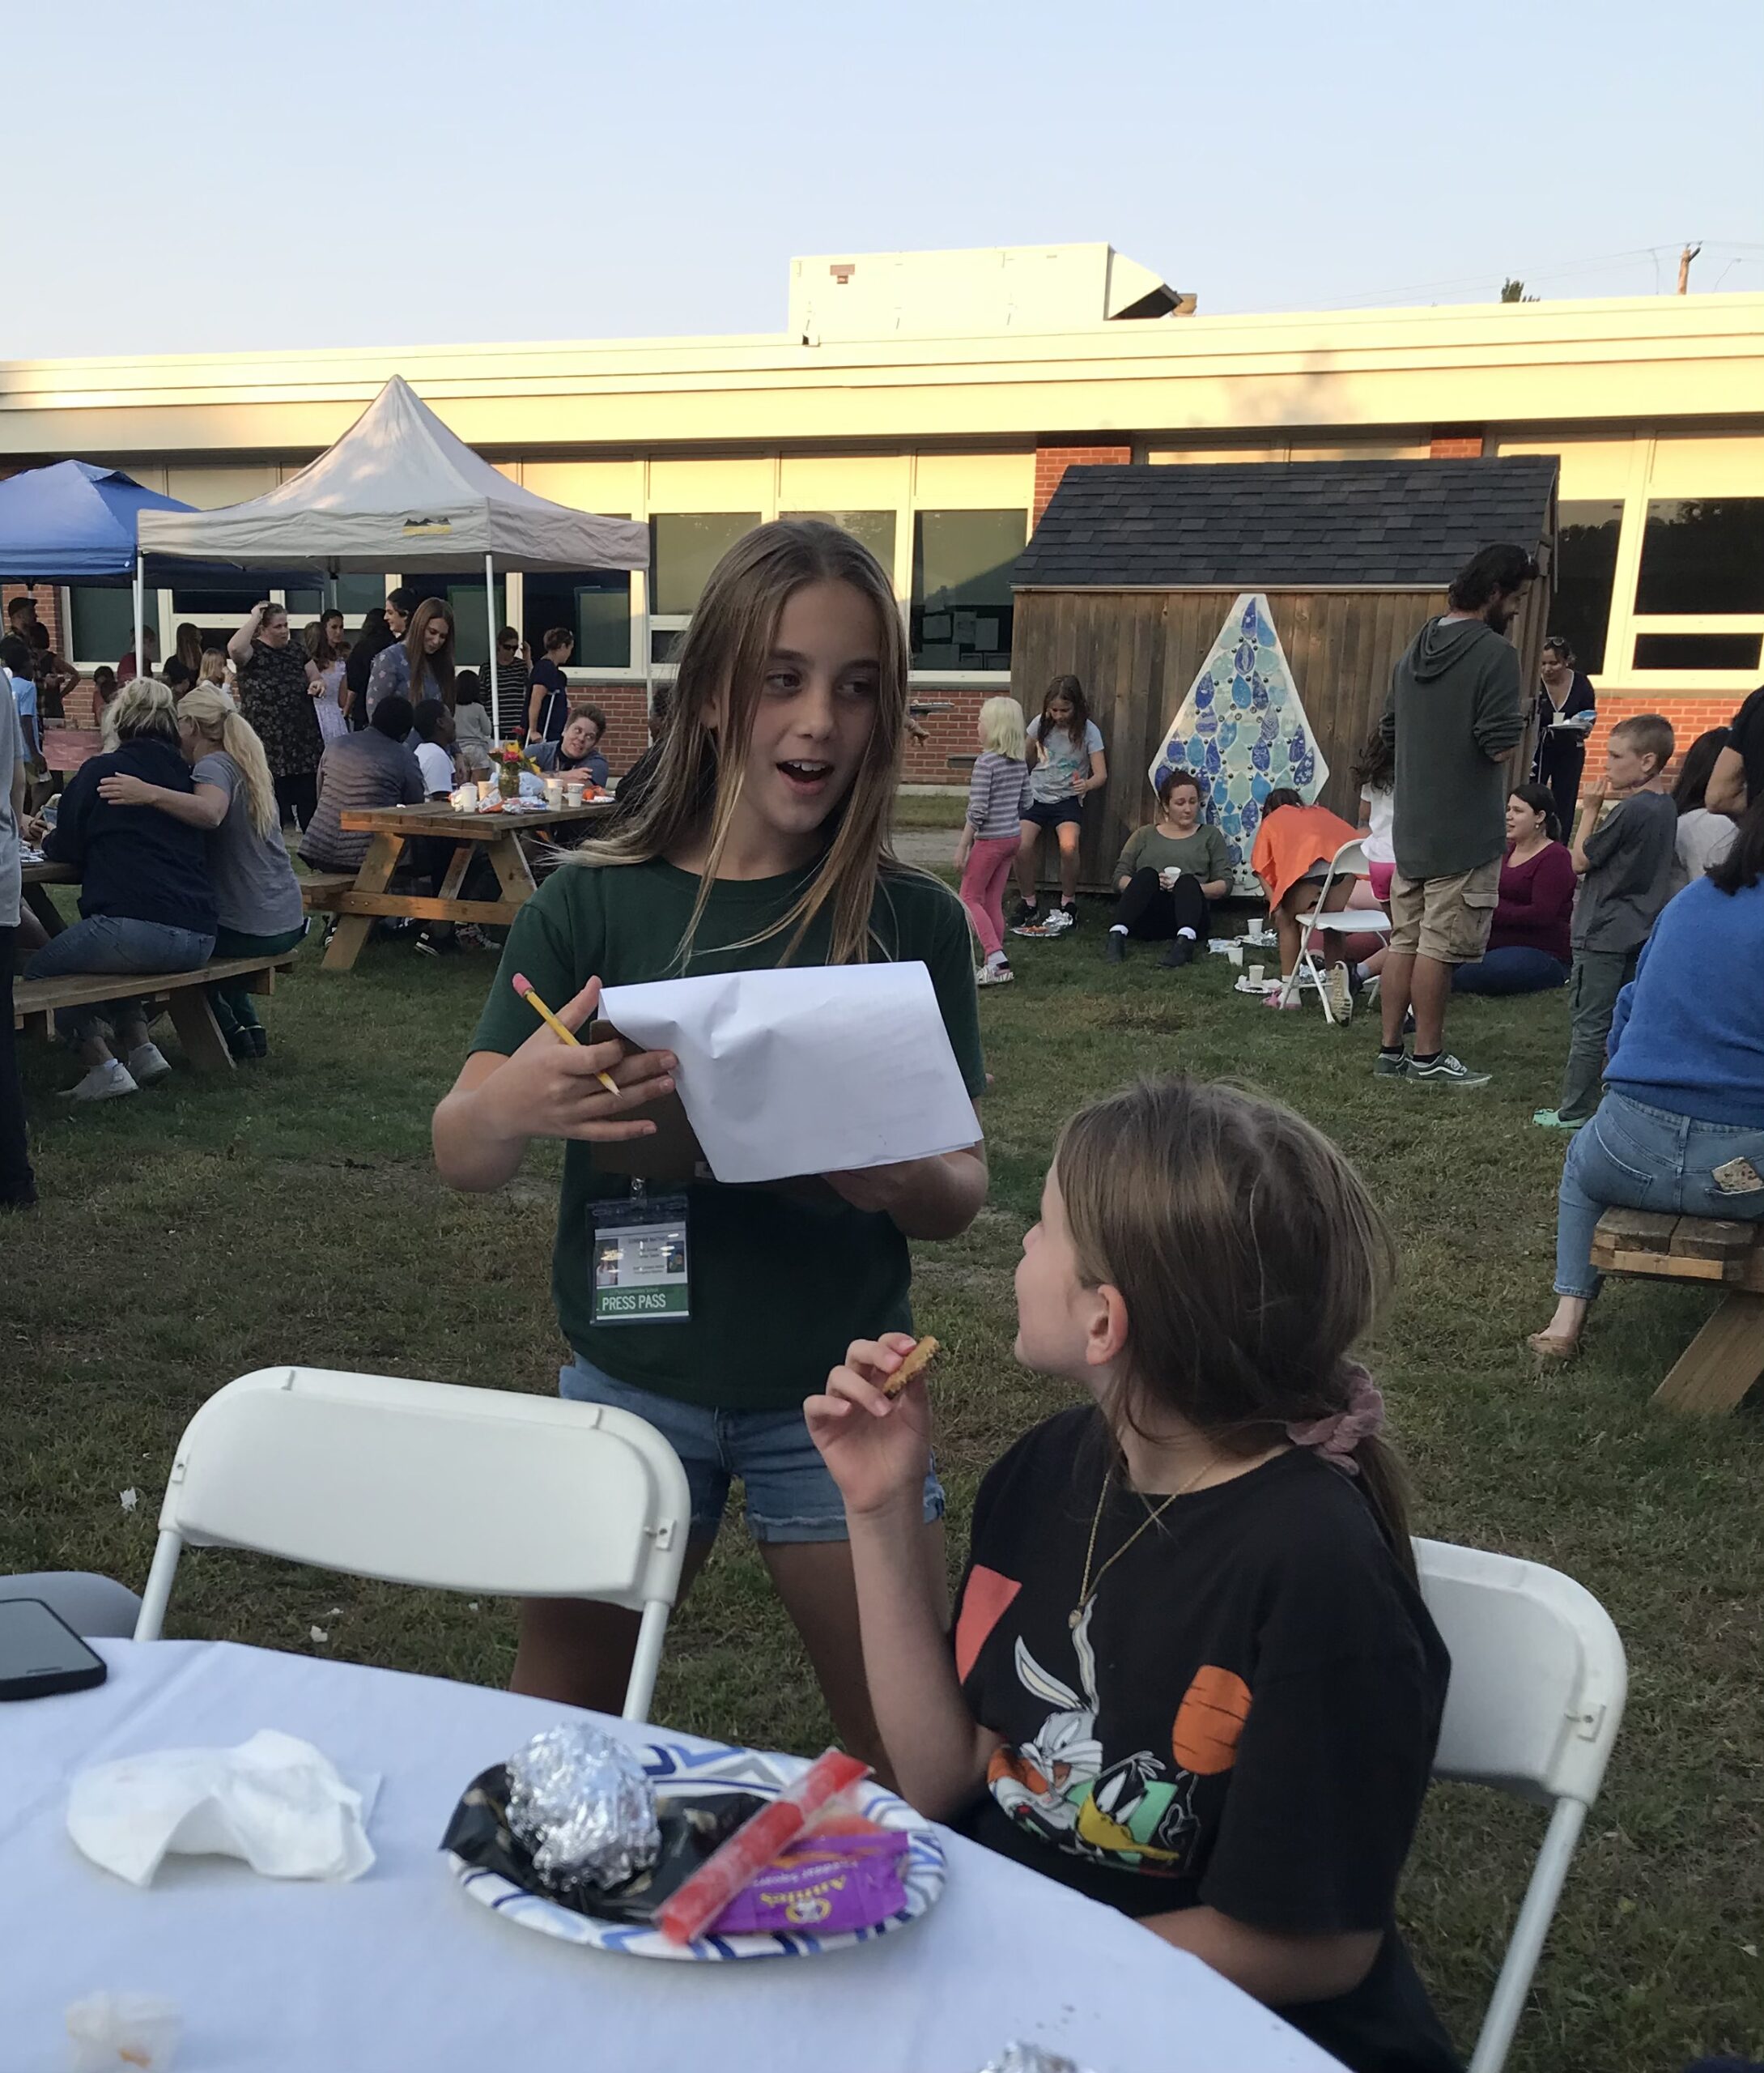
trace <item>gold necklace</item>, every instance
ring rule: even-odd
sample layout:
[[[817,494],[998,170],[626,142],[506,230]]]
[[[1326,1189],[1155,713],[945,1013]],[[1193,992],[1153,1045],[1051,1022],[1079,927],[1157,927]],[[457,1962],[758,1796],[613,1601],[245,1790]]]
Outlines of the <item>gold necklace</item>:
[[[1192,1490],[1219,1458],[1217,1453],[1209,1457],[1199,1471],[1154,1509],[1148,1509],[1147,1517],[1116,1552],[1107,1558],[1096,1574],[1094,1586],[1091,1580],[1091,1568],[1100,1522],[1112,1479],[1112,1467],[1105,1473],[1090,1535],[1078,1603],[1069,1616],[1069,1628],[1075,1632],[1082,1622],[1086,1609],[1110,1569],[1133,1546],[1140,1536],[1155,1523],[1177,1499]]]

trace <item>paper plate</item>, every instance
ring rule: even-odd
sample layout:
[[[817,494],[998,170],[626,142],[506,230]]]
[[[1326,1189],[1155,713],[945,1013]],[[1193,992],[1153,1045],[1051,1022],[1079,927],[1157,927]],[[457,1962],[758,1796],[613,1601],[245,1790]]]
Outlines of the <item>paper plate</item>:
[[[448,1861],[466,1892],[480,1904],[524,1926],[569,1942],[643,1957],[694,1961],[720,1961],[811,1956],[877,1939],[899,1930],[927,1912],[941,1895],[946,1879],[946,1858],[934,1829],[905,1802],[880,1787],[865,1782],[853,1794],[861,1814],[884,1827],[906,1830],[912,1838],[900,1870],[906,1904],[899,1913],[864,1930],[822,1935],[803,1932],[702,1937],[686,1944],[675,1943],[652,1927],[605,1921],[576,1913],[485,1869],[471,1867],[450,1851]],[[657,1745],[638,1751],[645,1770],[665,1793],[667,1780],[699,1794],[726,1790],[775,1796],[808,1767],[805,1760],[729,1747],[695,1751]]]

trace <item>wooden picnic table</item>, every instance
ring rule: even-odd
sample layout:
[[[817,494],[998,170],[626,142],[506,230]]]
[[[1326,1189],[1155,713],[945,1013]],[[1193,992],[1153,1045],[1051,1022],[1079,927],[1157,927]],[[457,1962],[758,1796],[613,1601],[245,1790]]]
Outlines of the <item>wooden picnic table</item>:
[[[1615,1207],[1606,1210],[1595,1229],[1592,1262],[1604,1275],[1699,1283],[1720,1288],[1723,1299],[1655,1393],[1655,1402],[1675,1411],[1715,1415],[1734,1409],[1764,1373],[1764,1222],[1704,1219]]]
[[[376,917],[387,917],[507,926],[538,888],[520,837],[598,819],[610,809],[611,800],[601,800],[572,807],[496,813],[457,811],[441,803],[344,811],[339,823],[347,832],[368,832],[372,838],[351,886],[308,893],[307,905],[337,913],[341,917],[322,960],[327,970],[351,970]],[[426,838],[444,840],[455,845],[448,868],[435,895],[420,895],[388,890],[408,843]],[[501,896],[495,900],[465,900],[458,895],[475,852],[486,855],[497,875]]]
[[[80,873],[65,863],[45,862],[24,862],[22,866],[23,896],[24,903],[50,936],[60,934],[66,925],[45,888],[49,884],[79,883]]]

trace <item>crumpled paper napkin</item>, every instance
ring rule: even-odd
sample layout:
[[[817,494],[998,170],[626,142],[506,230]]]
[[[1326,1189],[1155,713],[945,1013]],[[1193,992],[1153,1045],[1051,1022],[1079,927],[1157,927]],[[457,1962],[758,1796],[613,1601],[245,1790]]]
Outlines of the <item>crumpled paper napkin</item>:
[[[138,1886],[147,1886],[166,1854],[225,1854],[241,1858],[264,1876],[346,1881],[361,1876],[376,1861],[364,1826],[377,1779],[359,1791],[346,1785],[323,1754],[307,1741],[266,1729],[236,1747],[176,1749],[147,1752],[90,1767],[75,1776],[70,1786],[66,1824],[74,1842],[92,1862]]]

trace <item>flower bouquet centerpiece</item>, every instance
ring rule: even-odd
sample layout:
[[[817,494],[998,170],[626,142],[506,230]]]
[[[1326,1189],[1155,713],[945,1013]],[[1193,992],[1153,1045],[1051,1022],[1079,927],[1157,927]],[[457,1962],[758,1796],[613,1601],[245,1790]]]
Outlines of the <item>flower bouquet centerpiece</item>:
[[[504,802],[519,797],[521,776],[525,771],[540,776],[538,768],[520,743],[512,741],[494,744],[488,752],[496,775],[500,797]]]

